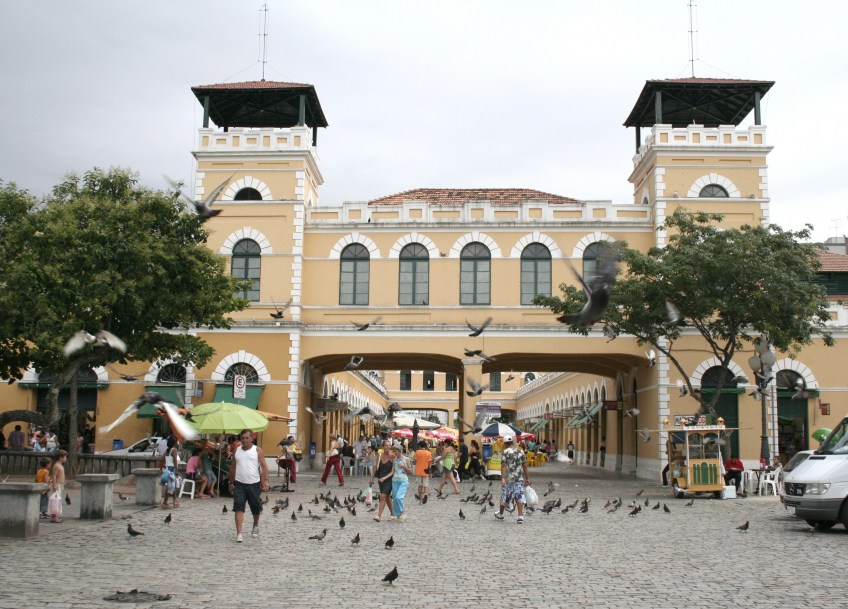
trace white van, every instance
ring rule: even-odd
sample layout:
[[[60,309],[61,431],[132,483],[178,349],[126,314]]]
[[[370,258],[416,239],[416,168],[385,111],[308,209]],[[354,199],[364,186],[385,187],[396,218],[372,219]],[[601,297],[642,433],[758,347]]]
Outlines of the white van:
[[[796,515],[812,526],[825,530],[840,522],[848,529],[848,417],[845,417],[815,452],[784,477],[782,502],[788,507],[793,507]]]

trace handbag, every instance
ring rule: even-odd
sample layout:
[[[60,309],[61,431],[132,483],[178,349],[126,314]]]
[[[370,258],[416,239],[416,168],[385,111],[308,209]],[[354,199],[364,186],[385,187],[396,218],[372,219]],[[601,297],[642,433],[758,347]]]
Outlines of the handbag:
[[[528,485],[525,489],[525,502],[527,506],[533,506],[538,505],[539,501],[538,495],[532,487]]]
[[[163,485],[168,484],[168,483],[171,478],[171,473],[167,468],[165,469],[164,469],[160,478],[160,483]]]
[[[62,511],[62,500],[60,495],[58,491],[56,491],[52,494],[51,494],[48,500],[48,514],[52,516],[57,516],[61,515]]]

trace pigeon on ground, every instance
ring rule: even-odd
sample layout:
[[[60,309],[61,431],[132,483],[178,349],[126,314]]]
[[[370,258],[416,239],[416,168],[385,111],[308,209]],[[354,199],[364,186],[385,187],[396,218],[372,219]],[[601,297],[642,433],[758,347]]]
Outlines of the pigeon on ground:
[[[166,524],[170,524],[172,520],[172,513],[170,513],[165,517],[164,522]]]
[[[343,529],[344,527],[345,529],[346,524],[343,516],[342,516],[339,522],[339,527]]]
[[[658,503],[651,509],[654,510],[658,510],[661,506],[660,502],[656,502]]]
[[[587,299],[585,304],[580,312],[572,314],[566,314],[557,318],[560,322],[575,326],[584,327],[591,326],[601,319],[609,303],[612,289],[615,283],[618,272],[617,258],[614,252],[609,248],[603,248],[596,260],[595,274],[587,280],[577,272],[572,263],[566,259],[573,272],[582,286]]]
[[[385,543],[385,548],[388,549],[392,549],[395,543],[392,535]]]
[[[351,323],[356,327],[356,331],[363,331],[367,329],[373,325],[376,325],[381,319],[380,315],[374,319],[370,322],[364,323],[359,323],[352,321]]]
[[[66,492],[65,501],[65,502],[67,505],[71,505],[71,500],[68,494]]]
[[[222,508],[222,514],[226,514],[228,511],[226,506],[225,504]]]
[[[131,537],[135,537],[140,536],[145,534],[143,533],[138,531],[133,528],[131,524],[128,524],[127,529],[127,531],[130,536]]]
[[[461,521],[466,519],[466,517],[461,509],[460,509],[458,514]]]
[[[663,511],[666,513],[671,513],[671,511],[666,504],[663,504]]]
[[[398,575],[397,567],[394,567],[390,572],[385,575],[382,581],[388,581],[390,585],[394,583],[392,582],[397,579]]]
[[[357,533],[353,539],[351,541],[352,545],[358,545],[360,542],[361,538],[359,533]]]
[[[321,533],[311,536],[308,538],[311,540],[323,541],[323,540],[326,536],[327,532],[327,528],[323,529]]]
[[[694,504],[695,500],[694,496],[691,500],[684,504],[685,507],[692,507]]]
[[[468,327],[472,332],[468,335],[471,337],[476,337],[480,335],[491,323],[493,319],[492,317],[489,317],[478,327],[473,326],[466,318],[466,323]]]
[[[749,528],[749,521],[746,521],[745,523],[741,525],[736,527],[739,531],[743,532],[747,532]]]

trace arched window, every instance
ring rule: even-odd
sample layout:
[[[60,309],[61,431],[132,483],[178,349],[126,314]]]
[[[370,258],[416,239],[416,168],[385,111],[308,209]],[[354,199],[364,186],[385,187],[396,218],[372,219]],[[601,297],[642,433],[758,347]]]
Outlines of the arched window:
[[[709,184],[702,188],[699,193],[699,197],[706,198],[726,198],[729,196],[727,190],[723,187],[719,185],[715,184]]]
[[[224,380],[227,382],[232,382],[235,375],[247,376],[247,383],[255,383],[259,381],[259,377],[256,369],[252,366],[243,362],[239,362],[229,367],[224,376]]]
[[[251,187],[246,187],[241,189],[235,194],[234,199],[236,201],[261,201],[262,197],[261,193],[257,190]]]
[[[411,243],[402,249],[399,256],[399,305],[429,305],[429,254],[427,249],[419,243]]]
[[[531,372],[527,372],[523,377],[525,384],[529,383],[535,380],[536,378],[535,374]]]
[[[583,253],[583,278],[588,281],[596,272],[598,259],[600,255],[601,249],[605,245],[600,242],[594,242],[586,247]]]
[[[237,278],[251,280],[252,284],[241,292],[241,297],[253,302],[259,301],[261,260],[261,249],[258,243],[250,239],[243,239],[236,243],[232,251],[232,275]]]
[[[180,364],[170,363],[162,367],[157,374],[157,383],[186,383],[186,368]]]
[[[460,255],[461,262],[460,291],[460,305],[490,305],[491,273],[490,275],[491,255],[489,249],[480,242],[472,242],[464,247]]]
[[[370,255],[366,247],[358,243],[347,245],[341,254],[340,287],[339,305],[368,305],[369,289]]]
[[[547,247],[539,243],[531,243],[522,251],[521,258],[521,305],[531,305],[535,296],[539,294],[546,296],[551,296],[551,254]]]

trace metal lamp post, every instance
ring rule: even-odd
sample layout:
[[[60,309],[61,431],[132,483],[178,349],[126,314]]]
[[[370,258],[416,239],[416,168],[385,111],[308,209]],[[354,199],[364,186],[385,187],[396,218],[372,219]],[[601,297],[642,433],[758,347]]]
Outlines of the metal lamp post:
[[[761,406],[761,446],[760,457],[762,462],[768,464],[770,459],[769,452],[767,422],[767,396],[766,391],[772,379],[772,366],[776,363],[776,359],[767,340],[763,338],[758,341],[756,348],[757,353],[748,360],[749,365],[753,371],[760,396]]]

